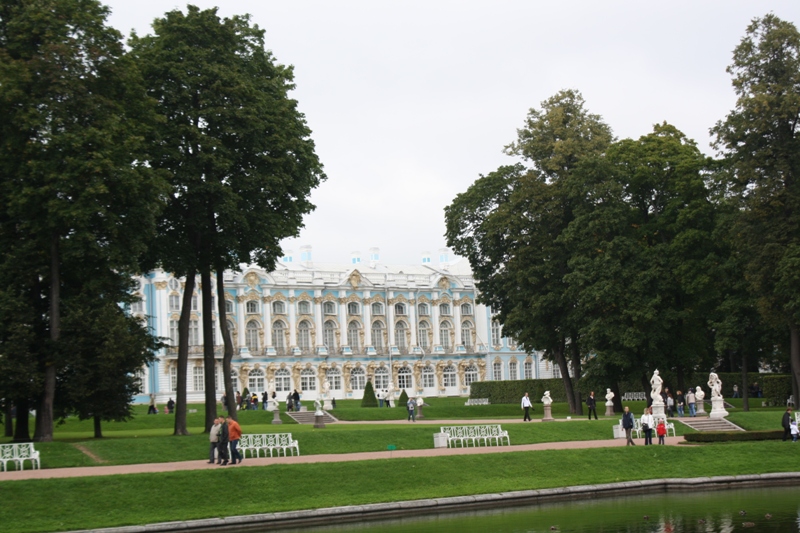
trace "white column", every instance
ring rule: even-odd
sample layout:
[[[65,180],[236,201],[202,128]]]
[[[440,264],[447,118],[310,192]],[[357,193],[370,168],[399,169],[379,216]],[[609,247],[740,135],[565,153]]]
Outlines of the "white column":
[[[287,301],[288,310],[289,334],[289,345],[286,349],[290,349],[297,346],[296,321],[296,302]],[[293,299],[294,295],[294,290],[289,290],[289,300]]]
[[[347,334],[347,303],[338,303],[338,313],[340,332],[340,344],[343,346],[348,345]],[[346,296],[346,290],[339,290],[339,302],[343,301]]]
[[[439,331],[439,308],[438,304],[433,304],[432,302],[431,307],[432,320],[433,342],[433,346],[441,346]],[[433,292],[431,300],[437,300],[439,296],[437,292]]]
[[[408,319],[410,331],[410,339],[409,354],[411,349],[417,345],[417,330],[416,305],[416,299],[411,294],[413,298],[415,303],[409,303],[408,308]]]
[[[365,346],[372,346],[371,331],[371,304],[366,303],[362,303],[362,318],[364,325],[364,333],[365,341],[364,339]],[[370,291],[364,291],[362,294],[362,300],[367,300],[370,296]]]
[[[388,302],[394,297],[394,291],[386,291],[386,316],[388,339],[388,346],[395,346],[394,317],[394,305]]]
[[[322,309],[322,304],[319,300],[322,294],[321,290],[315,290],[314,293],[315,298],[313,302],[314,315],[314,319],[316,323],[315,330],[315,344],[317,348],[323,345],[323,326],[324,328]]]
[[[272,347],[271,315],[271,302],[262,302],[262,317],[265,329],[264,334],[264,339],[265,347]],[[270,291],[265,289],[264,296],[269,296]]]
[[[454,342],[455,346],[458,346],[462,344],[461,335],[461,311],[460,306],[456,302],[459,297],[459,293],[453,292],[453,298],[452,311],[454,323],[454,335],[455,333]]]
[[[237,314],[238,343],[241,354],[247,352],[245,333],[245,313],[246,303],[240,301],[238,297],[235,302]],[[237,290],[237,297],[243,296],[243,291],[241,288]]]

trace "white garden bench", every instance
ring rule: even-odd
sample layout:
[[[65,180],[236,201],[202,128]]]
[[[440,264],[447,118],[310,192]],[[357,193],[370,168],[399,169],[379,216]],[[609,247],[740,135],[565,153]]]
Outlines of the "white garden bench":
[[[647,401],[647,397],[645,392],[629,392],[622,395],[622,401]]]
[[[8,463],[15,463],[18,470],[23,470],[25,460],[30,461],[32,469],[40,469],[40,457],[39,452],[34,449],[33,443],[10,443],[8,444],[0,444],[0,462],[3,470],[8,470]]]
[[[488,398],[469,398],[466,403],[465,401],[465,406],[481,405],[489,405],[490,403]]]
[[[505,439],[505,444],[510,445],[510,440],[507,431],[503,430],[500,425],[481,425],[477,426],[453,426],[441,427],[440,432],[447,434],[447,441],[448,447],[456,447],[457,443],[464,447],[469,446],[470,442],[473,446],[478,446],[482,443],[486,446],[493,444],[496,445],[502,445]]]
[[[249,450],[251,457],[259,457],[262,449],[266,457],[268,451],[271,458],[274,450],[279,456],[282,452],[285,457],[288,451],[299,456],[299,448],[298,441],[292,439],[291,433],[271,433],[267,434],[243,434],[239,442],[238,448],[245,456]]]

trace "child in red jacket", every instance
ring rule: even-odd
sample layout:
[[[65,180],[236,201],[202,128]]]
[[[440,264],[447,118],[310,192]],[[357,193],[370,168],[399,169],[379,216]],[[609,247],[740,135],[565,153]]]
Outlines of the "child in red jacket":
[[[656,429],[656,433],[658,437],[658,444],[663,445],[665,444],[665,437],[667,432],[666,428],[665,419],[659,419]]]

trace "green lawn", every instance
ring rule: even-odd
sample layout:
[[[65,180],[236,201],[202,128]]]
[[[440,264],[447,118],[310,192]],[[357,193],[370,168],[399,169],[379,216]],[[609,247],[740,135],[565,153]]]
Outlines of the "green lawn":
[[[527,452],[473,456],[376,460],[364,462],[229,468],[197,471],[88,478],[0,482],[4,505],[0,507],[0,520],[4,531],[35,532],[118,526],[146,523],[416,499],[667,477],[690,477],[790,471],[800,471],[800,454],[788,443],[770,441],[686,447],[671,446]],[[568,427],[574,424],[551,424]]]

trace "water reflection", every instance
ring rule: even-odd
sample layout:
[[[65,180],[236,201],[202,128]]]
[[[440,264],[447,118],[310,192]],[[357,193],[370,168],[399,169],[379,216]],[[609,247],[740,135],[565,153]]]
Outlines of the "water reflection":
[[[360,533],[451,533],[474,532],[519,533],[606,533],[615,532],[638,533],[726,533],[739,532],[800,533],[800,489],[792,487],[705,492],[689,490],[662,494],[619,497],[610,499],[594,498],[570,502],[420,516],[411,515],[395,519],[310,528],[284,529],[283,533],[297,532],[336,533],[353,531]]]

